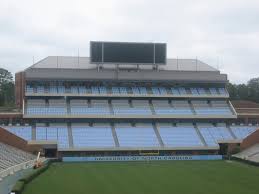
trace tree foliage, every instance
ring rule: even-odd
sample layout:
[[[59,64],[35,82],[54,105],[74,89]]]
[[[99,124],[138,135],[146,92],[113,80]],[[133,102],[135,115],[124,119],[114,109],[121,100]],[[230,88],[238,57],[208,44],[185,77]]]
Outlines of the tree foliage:
[[[247,84],[233,84],[229,83],[227,86],[228,92],[229,90],[230,97],[231,99],[236,100],[247,100],[257,102],[259,103],[259,78],[254,78],[250,80],[249,80]]]
[[[14,83],[12,74],[8,70],[1,68],[0,69],[0,106],[13,106],[14,104]]]

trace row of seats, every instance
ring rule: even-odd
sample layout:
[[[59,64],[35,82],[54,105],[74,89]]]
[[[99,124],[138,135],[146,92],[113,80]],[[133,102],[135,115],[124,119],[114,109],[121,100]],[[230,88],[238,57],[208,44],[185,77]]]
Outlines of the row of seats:
[[[69,146],[68,129],[66,125],[63,125],[59,126],[49,126],[51,127],[36,126],[36,140],[43,141],[57,141],[58,143],[58,147],[61,148],[68,148]]]
[[[119,144],[122,147],[159,147],[159,142],[156,135],[153,127],[151,124],[139,126],[131,126],[131,124],[126,124],[122,125],[115,125],[115,130],[118,138]]]
[[[4,144],[0,142],[0,172],[9,168],[16,165],[32,160],[36,158],[34,155],[28,153],[21,150],[8,145]]]
[[[200,115],[228,115],[232,114],[231,110],[229,109],[228,104],[224,101],[219,103],[215,101],[211,101],[210,105],[207,101],[200,101],[196,100],[198,101],[192,101],[192,104],[196,113]]]
[[[112,100],[110,105],[108,100],[91,100],[90,104],[87,100],[70,100],[70,110],[68,112],[67,109],[68,109],[65,100],[49,100],[49,104],[34,104],[32,101],[34,100],[27,100],[27,114],[34,115],[61,115],[68,114],[69,112],[73,115],[96,114],[108,115],[112,114],[119,115],[152,115],[152,105],[154,109],[154,114],[159,115],[191,115],[195,114],[200,115],[231,115],[233,114],[227,102],[225,101],[212,101],[209,103],[206,101],[199,101],[193,100],[190,105],[189,102],[185,100],[175,100],[171,101],[165,100],[153,100],[151,105],[148,100],[132,100],[131,103],[127,100]],[[193,105],[194,110],[192,111],[191,105]]]
[[[198,127],[202,135],[203,136],[205,141],[208,146],[215,146],[217,145],[217,141],[232,140],[235,138],[233,137],[232,137],[230,132],[228,128],[227,129],[225,124],[225,126],[218,126],[216,127],[210,124],[207,124],[203,125],[198,125]]]
[[[114,147],[115,145],[112,134],[111,126],[107,125],[108,126],[95,126],[89,127],[91,126],[76,125],[72,125],[71,130],[72,128],[73,144],[75,148],[90,147]]]
[[[172,126],[172,124],[168,124],[164,123],[166,124],[158,124],[158,128],[160,133],[160,135],[165,146],[174,147],[188,147],[203,146],[203,145],[200,138],[197,133],[196,129],[192,125],[188,126],[189,125],[183,126]]]
[[[73,85],[68,87],[66,87],[63,85],[53,85],[47,86],[39,85],[35,86],[27,85],[26,88],[26,92],[29,93],[47,93],[62,94],[66,93],[81,94],[121,94],[125,95],[129,94],[144,95],[150,94],[157,95],[188,95],[186,94],[193,95],[227,95],[228,93],[225,88],[202,88],[198,87],[198,88],[193,87],[189,88],[179,87],[166,87],[160,86],[148,87],[132,86],[134,87],[116,86],[107,87],[105,86],[88,86],[90,87],[82,86],[77,86]]]
[[[27,114],[42,115],[62,115],[67,114],[67,108],[66,101],[62,99],[51,99],[49,100],[49,104],[47,105],[44,100],[40,99],[31,99],[27,101]]]
[[[215,126],[209,123],[197,123],[195,128],[194,124],[186,123],[179,123],[175,124],[169,123],[157,123],[153,124],[149,123],[139,123],[135,124],[129,123],[115,123],[113,127],[108,123],[97,123],[90,125],[87,123],[75,123],[71,125],[71,131],[72,137],[70,137],[68,132],[69,130],[68,126],[64,124],[45,126],[36,124],[36,140],[58,141],[58,148],[69,148],[69,138],[72,138],[74,148],[101,147],[114,147],[116,138],[117,136],[119,147],[159,147],[160,145],[158,137],[161,137],[161,140],[165,147],[188,147],[217,146],[219,141],[227,141],[237,139],[242,139],[254,132],[258,128],[255,126],[231,126],[227,127],[225,123],[219,123]],[[17,126],[7,126],[6,129],[22,138],[26,137],[28,141],[32,139],[32,131],[30,131],[30,136],[28,136],[28,129],[32,129],[31,127]]]

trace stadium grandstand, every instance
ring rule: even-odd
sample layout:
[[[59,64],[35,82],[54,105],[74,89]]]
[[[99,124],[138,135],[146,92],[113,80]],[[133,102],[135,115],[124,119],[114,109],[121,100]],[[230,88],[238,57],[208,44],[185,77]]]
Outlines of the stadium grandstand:
[[[89,57],[48,56],[23,71],[16,73],[15,78],[16,105],[21,111],[9,115],[2,112],[0,123],[2,132],[14,138],[11,145],[6,142],[0,144],[0,161],[8,151],[15,162],[7,160],[5,166],[0,166],[0,170],[12,165],[33,159],[31,154],[20,154],[17,158],[13,153],[21,152],[10,146],[15,146],[16,139],[27,143],[26,150],[36,154],[39,150],[44,156],[61,158],[83,156],[87,157],[108,156],[139,156],[146,155],[167,156],[188,155],[192,156],[201,155],[224,155],[242,144],[243,140],[255,132],[258,127],[258,122],[248,123],[237,122],[237,112],[230,101],[226,85],[228,81],[227,75],[197,59],[169,59],[164,53],[165,60],[159,63],[125,62],[109,62],[94,60],[93,49]],[[161,60],[155,56],[153,60]],[[154,49],[158,54],[162,52]]]

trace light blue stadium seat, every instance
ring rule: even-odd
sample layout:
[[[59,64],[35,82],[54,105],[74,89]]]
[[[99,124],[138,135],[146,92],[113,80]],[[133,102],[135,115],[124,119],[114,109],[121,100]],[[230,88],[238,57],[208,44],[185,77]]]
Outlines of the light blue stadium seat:
[[[199,114],[202,115],[232,115],[232,113],[230,109],[228,108],[195,108],[195,112],[199,115]]]
[[[168,147],[196,147],[203,146],[203,145],[194,127],[188,126],[177,126],[179,127],[168,126],[162,125],[164,126],[159,126],[159,129],[160,135],[165,146]]]
[[[198,93],[201,95],[206,95],[206,92],[204,88],[198,88]]]
[[[180,92],[179,92],[178,88],[171,88],[171,91],[173,95],[180,95]]]
[[[118,107],[114,107],[113,110],[114,110],[114,114],[118,114],[118,115],[122,114],[137,115],[151,115],[152,113],[150,109],[144,108],[128,108]]]
[[[47,140],[47,128],[45,127],[36,127],[36,140]]]
[[[143,95],[146,95],[147,94],[147,90],[146,87],[131,87],[132,89],[133,94],[141,95],[139,94]]]
[[[158,87],[153,87],[151,88],[154,95],[160,95],[160,91],[159,91]]]
[[[233,140],[233,138],[230,133],[226,127],[214,127],[210,126],[206,127],[207,126],[200,126],[199,129],[206,142],[208,146],[214,146],[218,145],[218,141],[231,140]]]
[[[104,86],[99,86],[99,93],[102,94],[107,94],[107,88]]]
[[[73,127],[72,125],[73,144],[75,148],[79,148],[94,147],[98,148],[99,147],[114,147],[115,145],[112,134],[112,131],[110,126],[96,126],[92,127],[86,126],[77,126]]]
[[[167,93],[166,89],[163,87],[153,87],[151,88],[154,95],[166,95]]]
[[[34,90],[32,86],[30,85],[26,85],[26,92],[29,93],[34,93]]]
[[[152,125],[149,127],[134,127],[128,126],[130,127],[124,126],[125,127],[115,126],[115,128],[118,139],[120,147],[156,147],[160,146],[153,128]]]
[[[146,87],[139,87],[139,90],[140,94],[145,95],[147,94],[147,90]]]
[[[239,139],[243,139],[250,135],[251,134],[255,131],[257,130],[255,129],[259,127],[253,126],[232,126],[230,127],[235,136]]]
[[[60,85],[56,87],[58,88],[57,89],[58,93],[65,93],[65,86]]]
[[[54,85],[50,85],[49,88],[49,93],[57,93],[58,91],[57,92],[57,87]]]
[[[126,87],[119,87],[121,95],[122,94],[128,94],[127,89]]]
[[[186,95],[187,93],[185,88],[181,87],[178,88],[180,94],[182,95]]]
[[[190,88],[192,95],[199,95],[197,88]]]
[[[28,141],[31,140],[32,140],[32,127],[30,126],[9,126],[7,127],[3,127],[6,129],[17,136]]]
[[[88,91],[85,86],[79,86],[78,89],[79,93],[82,94],[89,93],[86,91]]]
[[[209,88],[210,93],[213,95],[218,95],[218,93],[216,89],[217,88]]]
[[[115,94],[120,94],[120,90],[119,87],[112,87],[112,93]]]
[[[169,114],[176,115],[188,115],[193,114],[189,106],[187,100],[184,104],[173,107],[169,104],[168,105],[168,101],[160,100],[162,101],[157,100],[155,101],[153,101],[153,106],[156,114],[159,115],[171,115]],[[177,101],[174,102],[177,104]]]
[[[75,94],[79,93],[77,86],[71,86],[71,93]]]
[[[40,85],[36,87],[37,93],[45,93],[45,89],[44,86],[43,86]]]
[[[99,88],[96,86],[91,86],[91,93],[94,94],[99,94]]]
[[[58,148],[68,148],[69,146],[68,134],[68,130],[66,126],[57,126],[53,127],[54,126],[50,127],[36,127],[36,140],[51,141],[57,141],[58,145]]]
[[[222,95],[227,95],[227,92],[225,88],[218,88],[219,93]]]

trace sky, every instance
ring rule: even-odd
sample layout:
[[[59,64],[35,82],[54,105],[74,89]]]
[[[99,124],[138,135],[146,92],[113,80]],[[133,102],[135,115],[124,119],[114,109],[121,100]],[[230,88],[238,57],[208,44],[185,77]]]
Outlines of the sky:
[[[259,0],[143,0],[75,0],[71,1],[65,0],[0,0],[0,67],[7,69],[14,73],[22,70],[33,64],[33,57],[35,62],[47,56],[77,56],[79,51],[79,56],[89,56],[89,44],[90,40],[109,41],[167,42],[167,56],[171,58],[197,58],[218,69],[223,73],[228,74],[229,80],[234,83],[246,83],[250,78],[259,77]]]

